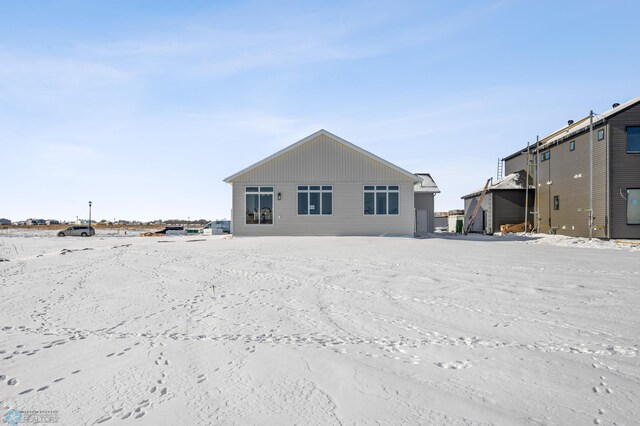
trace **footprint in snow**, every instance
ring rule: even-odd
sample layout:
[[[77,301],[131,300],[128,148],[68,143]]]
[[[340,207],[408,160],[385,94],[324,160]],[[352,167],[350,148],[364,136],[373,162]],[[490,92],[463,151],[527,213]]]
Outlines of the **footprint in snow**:
[[[434,364],[441,368],[450,369],[460,369],[467,368],[471,367],[471,365],[468,361],[464,360],[466,361],[445,362],[437,362]]]

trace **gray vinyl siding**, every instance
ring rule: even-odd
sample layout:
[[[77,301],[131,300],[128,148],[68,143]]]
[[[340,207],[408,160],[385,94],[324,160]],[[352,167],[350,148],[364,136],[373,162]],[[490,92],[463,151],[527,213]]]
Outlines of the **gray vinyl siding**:
[[[550,148],[550,159],[539,163],[539,185],[537,193],[539,198],[540,232],[548,233],[553,227],[559,235],[589,237],[588,220],[588,211],[579,211],[579,209],[589,209],[589,161],[590,157],[589,140],[589,132],[585,132],[574,138],[568,139]],[[593,236],[602,238],[607,237],[606,229],[607,221],[607,139],[597,142],[597,130],[607,126],[600,126],[594,130],[594,168],[593,191],[594,225],[597,229],[593,231]],[[559,195],[560,210],[553,210],[554,195]],[[575,148],[573,152],[569,150],[569,141],[575,141]]]
[[[435,230],[435,226],[434,195],[433,193],[421,192],[416,192],[414,195],[414,203],[416,212],[422,210],[427,210],[427,232],[433,233]],[[446,222],[445,225],[441,226],[446,226]]]
[[[524,223],[525,204],[526,194],[526,190],[500,190],[492,192],[494,203],[494,217],[493,224],[494,232],[500,232],[500,225],[511,224],[515,224]],[[529,191],[529,212],[533,211],[533,205],[535,197],[535,191]],[[533,216],[529,213],[529,224],[533,223]]]
[[[627,143],[626,127],[640,127],[640,104],[610,118],[606,137],[609,139],[610,149],[610,222],[611,238],[640,238],[640,225],[627,225],[627,202],[620,194],[621,190],[626,197],[626,188],[640,188],[640,154],[630,154],[626,153]]]
[[[237,177],[233,182],[300,182],[315,183],[329,179],[334,182],[383,182],[412,181],[409,177],[378,161],[374,160],[322,134],[314,139],[268,162]]]
[[[372,159],[324,135],[318,137],[233,179],[233,234],[243,236],[282,235],[412,235],[414,231],[414,182],[410,177],[378,161]],[[274,186],[274,198],[273,225],[245,225],[245,186]],[[310,184],[333,185],[333,214],[329,216],[319,215],[297,215],[297,186]],[[399,185],[399,215],[364,215],[364,184]],[[277,193],[281,193],[281,200],[277,200]]]

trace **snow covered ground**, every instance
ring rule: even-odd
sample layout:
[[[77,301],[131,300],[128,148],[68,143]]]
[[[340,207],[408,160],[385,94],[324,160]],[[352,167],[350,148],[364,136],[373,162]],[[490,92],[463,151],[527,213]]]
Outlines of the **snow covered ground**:
[[[550,236],[457,237],[442,233],[426,239],[396,238],[319,238],[140,237],[104,235],[89,239],[5,232],[0,238],[0,282],[0,415],[9,410],[57,410],[61,424],[364,424],[636,424],[640,418],[640,252],[637,245]]]

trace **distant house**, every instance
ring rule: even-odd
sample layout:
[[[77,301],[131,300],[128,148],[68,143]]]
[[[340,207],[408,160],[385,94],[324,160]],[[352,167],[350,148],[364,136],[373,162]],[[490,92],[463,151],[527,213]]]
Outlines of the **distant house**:
[[[464,210],[460,210],[456,209],[457,210],[452,210],[448,211],[448,232],[459,232],[459,221],[464,227]]]
[[[611,110],[593,116],[593,134],[590,133],[590,116],[569,123],[557,131],[543,138],[529,150],[521,150],[503,159],[506,174],[529,168],[535,177],[537,162],[538,184],[536,192],[540,232],[551,232],[572,236],[589,236],[589,225],[594,237],[607,238],[640,238],[640,96],[621,104],[614,104]],[[593,182],[593,223],[589,224],[590,187]],[[590,154],[590,136],[593,135],[593,155]],[[590,162],[591,158],[593,162],[593,179],[590,178]],[[524,222],[524,210],[522,210],[520,222]]]
[[[239,236],[278,235],[412,235],[419,229],[423,232],[431,232],[433,228],[433,197],[439,190],[428,174],[415,175],[325,130],[321,130],[223,180],[232,185],[232,232]]]
[[[4,218],[0,218],[0,225],[11,225],[12,222],[8,219]]]
[[[490,185],[479,207],[470,231],[484,233],[489,235],[500,231],[500,225],[524,223],[524,209],[527,193],[526,178],[526,172],[522,170],[510,174]],[[480,200],[484,187],[462,197],[464,201],[464,224],[470,223],[470,219]],[[529,175],[529,205],[533,208],[534,194],[533,179]],[[531,214],[528,221],[532,220]]]

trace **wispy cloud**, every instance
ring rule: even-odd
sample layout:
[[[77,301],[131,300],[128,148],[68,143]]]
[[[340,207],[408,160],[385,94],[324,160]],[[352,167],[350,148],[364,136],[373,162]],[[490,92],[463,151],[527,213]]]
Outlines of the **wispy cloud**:
[[[334,14],[310,14],[288,19],[280,18],[279,24],[266,28],[260,25],[235,27],[224,22],[206,25],[199,19],[189,21],[179,20],[170,32],[157,32],[103,43],[89,42],[74,43],[69,49],[69,54],[114,64],[133,73],[161,73],[166,71],[187,73],[191,75],[227,75],[262,68],[283,68],[318,63],[350,60],[378,56],[413,46],[435,43],[466,29],[476,20],[498,7],[496,2],[460,10],[444,17],[428,19],[426,23],[412,23],[398,26],[392,31],[382,29],[396,13],[407,13],[406,10],[378,5],[359,5],[351,10],[341,11],[341,19],[336,19]],[[394,19],[401,21],[401,16]]]

